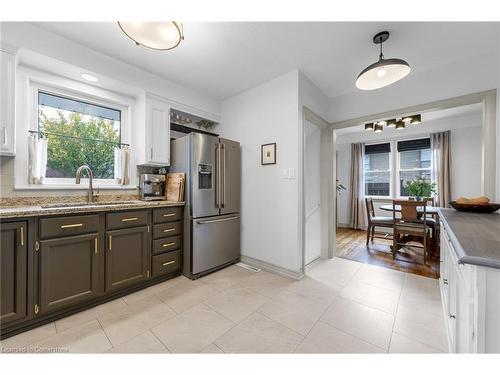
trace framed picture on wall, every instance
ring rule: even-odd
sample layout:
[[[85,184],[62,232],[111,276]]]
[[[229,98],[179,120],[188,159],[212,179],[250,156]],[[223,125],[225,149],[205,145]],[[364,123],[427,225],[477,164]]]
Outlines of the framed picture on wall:
[[[269,165],[276,164],[276,143],[271,143],[267,144],[263,144],[261,147],[261,164],[264,165]]]

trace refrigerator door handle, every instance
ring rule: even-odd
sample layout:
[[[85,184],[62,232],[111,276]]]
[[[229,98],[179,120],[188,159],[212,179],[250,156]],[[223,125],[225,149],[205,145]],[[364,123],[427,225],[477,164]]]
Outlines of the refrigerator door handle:
[[[215,173],[216,179],[215,183],[216,185],[215,198],[215,202],[218,209],[220,209],[221,204],[220,203],[220,144],[217,144],[215,149],[216,155],[216,160]]]
[[[208,224],[222,222],[234,220],[239,218],[239,216],[233,216],[231,217],[219,219],[205,220],[196,221],[197,224]]]
[[[222,142],[221,146],[222,154],[222,167],[221,165],[222,176],[221,174],[222,181],[221,188],[222,186],[221,199],[221,207],[223,208],[225,207],[226,195],[226,153],[224,144]]]

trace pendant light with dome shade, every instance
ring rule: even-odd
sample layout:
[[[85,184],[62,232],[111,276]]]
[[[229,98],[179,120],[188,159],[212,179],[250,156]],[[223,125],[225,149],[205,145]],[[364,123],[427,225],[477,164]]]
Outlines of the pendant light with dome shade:
[[[408,63],[404,60],[396,58],[385,59],[382,50],[382,45],[389,37],[389,31],[383,31],[373,36],[373,43],[380,44],[380,51],[379,60],[365,68],[359,75],[356,81],[357,88],[363,90],[372,90],[384,87],[396,82],[408,75],[410,73],[411,69]]]
[[[164,22],[117,22],[122,32],[138,45],[157,50],[169,50],[177,47],[184,38],[182,23],[174,21],[168,21]]]

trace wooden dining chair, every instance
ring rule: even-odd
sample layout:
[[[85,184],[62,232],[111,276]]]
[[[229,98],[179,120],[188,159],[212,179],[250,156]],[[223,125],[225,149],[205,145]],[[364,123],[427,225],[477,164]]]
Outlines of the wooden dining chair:
[[[400,248],[407,246],[408,241],[419,242],[423,246],[411,245],[412,248],[423,248],[423,262],[425,266],[427,266],[428,236],[427,217],[426,211],[427,203],[423,201],[393,200],[393,241],[392,252],[394,259]],[[396,209],[396,205],[401,207],[399,217],[397,216]]]
[[[438,229],[439,224],[435,217],[430,216],[425,219],[426,221],[426,225],[431,229],[432,245],[432,252],[435,256],[437,254],[438,246],[439,246]],[[434,207],[435,205],[435,199],[434,197],[430,197],[428,198],[424,198],[424,202],[425,202],[427,206],[431,206]]]
[[[387,239],[389,240],[393,238],[387,234],[382,236],[375,235],[375,228],[378,227],[392,228],[393,225],[391,217],[375,216],[375,213],[373,203],[373,198],[365,198],[367,217],[367,223],[368,221],[367,229],[367,233],[366,246],[369,246],[369,241],[373,242],[373,238]]]

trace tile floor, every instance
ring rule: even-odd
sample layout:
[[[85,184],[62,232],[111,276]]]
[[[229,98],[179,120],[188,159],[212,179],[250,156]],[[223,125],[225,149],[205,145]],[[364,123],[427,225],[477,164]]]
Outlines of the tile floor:
[[[292,281],[264,271],[255,273],[237,266],[230,267],[195,281],[179,277],[105,304],[4,340],[0,344],[4,352],[9,348],[61,349],[60,352],[97,353],[366,353],[439,353],[447,350],[438,284],[436,280],[339,258],[331,260],[319,260],[309,267],[306,277],[299,281]]]

